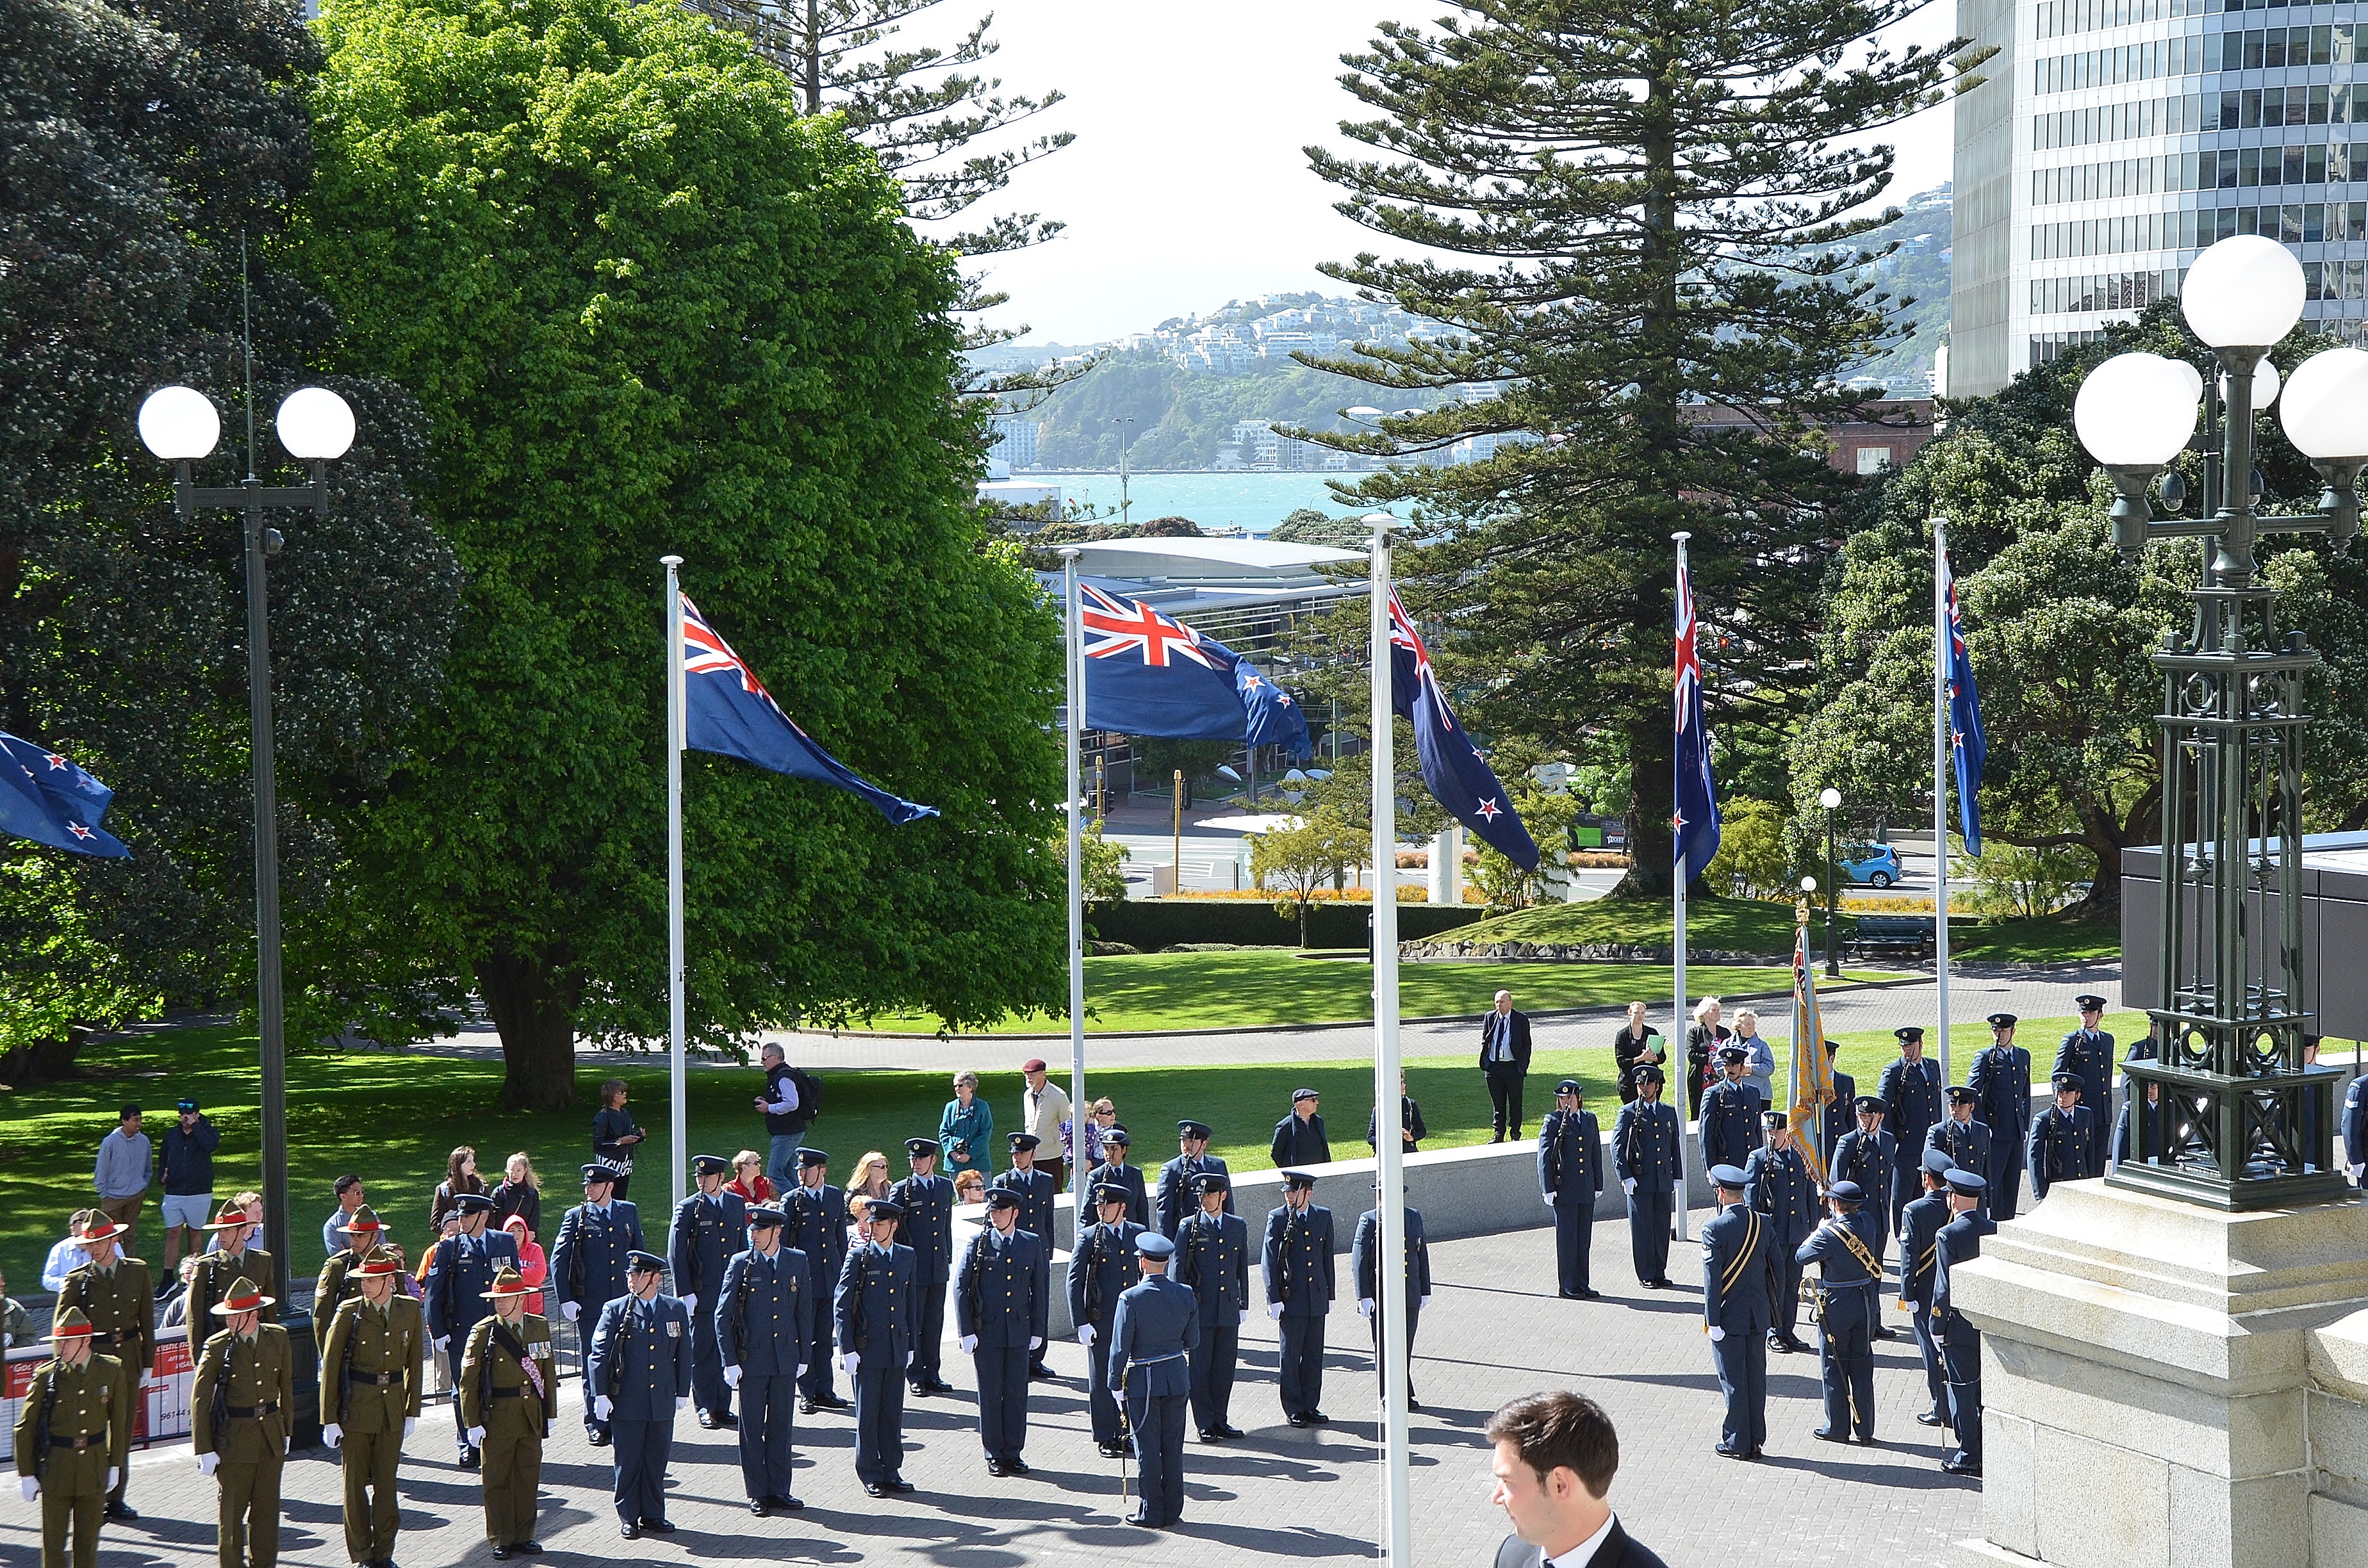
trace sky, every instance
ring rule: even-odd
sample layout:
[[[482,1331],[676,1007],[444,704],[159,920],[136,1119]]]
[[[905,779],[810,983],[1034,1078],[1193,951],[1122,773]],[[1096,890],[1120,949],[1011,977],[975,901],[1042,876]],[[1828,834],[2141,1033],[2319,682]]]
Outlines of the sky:
[[[1369,115],[1338,85],[1339,54],[1362,48],[1382,18],[1426,21],[1447,8],[1434,0],[1201,0],[1177,7],[1085,0],[1007,0],[992,7],[1000,51],[991,63],[1010,91],[1068,95],[1030,126],[1076,131],[1074,144],[1021,170],[992,210],[1038,211],[1069,225],[1053,243],[977,264],[1013,301],[989,318],[1005,326],[1030,325],[1025,343],[1093,343],[1258,293],[1314,289],[1347,293],[1315,267],[1391,243],[1331,210],[1338,192],[1309,172],[1302,146],[1339,141],[1338,121]],[[1922,114],[1890,133],[1901,157],[1889,200],[1930,187],[1950,177],[1949,110]],[[907,27],[912,41],[931,41],[986,12],[990,0],[948,0]],[[1896,40],[1934,46],[1948,40],[1954,7],[1941,0],[1896,30]]]

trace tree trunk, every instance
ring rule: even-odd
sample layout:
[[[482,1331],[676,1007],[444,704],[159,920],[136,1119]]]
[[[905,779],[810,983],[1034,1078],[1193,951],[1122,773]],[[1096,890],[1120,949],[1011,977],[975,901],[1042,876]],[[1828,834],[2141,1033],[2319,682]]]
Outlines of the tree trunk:
[[[1632,804],[1626,821],[1630,868],[1610,897],[1668,898],[1672,894],[1674,856],[1673,805],[1674,736],[1668,722],[1642,724],[1628,733]]]
[[[574,1105],[574,988],[562,981],[548,954],[495,953],[480,960],[475,967],[479,989],[500,1036],[507,1070],[500,1103],[507,1110],[558,1110]]]

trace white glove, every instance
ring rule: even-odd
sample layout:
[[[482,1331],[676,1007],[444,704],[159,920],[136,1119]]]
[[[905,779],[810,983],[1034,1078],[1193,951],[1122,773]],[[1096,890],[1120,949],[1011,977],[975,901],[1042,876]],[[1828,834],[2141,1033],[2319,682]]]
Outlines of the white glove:
[[[1372,1315],[1376,1305],[1374,1299],[1370,1298],[1359,1299],[1357,1305],[1359,1312],[1362,1315],[1369,1317]]]
[[[744,1371],[739,1366],[727,1366],[723,1369],[723,1379],[728,1388],[736,1391],[741,1385]]]
[[[207,1478],[214,1475],[220,1461],[219,1454],[211,1452],[198,1457],[201,1474]]]
[[[437,1353],[441,1354],[446,1352],[450,1344],[450,1335],[433,1338],[433,1347]]]
[[[20,1477],[20,1490],[26,1503],[31,1503],[38,1499],[40,1493],[40,1483],[37,1478],[30,1476]]]
[[[1246,1326],[1249,1314],[1247,1309],[1243,1309],[1238,1315],[1237,1326]]]
[[[958,1347],[962,1354],[971,1354],[975,1351],[978,1344],[978,1336],[974,1335],[967,1335],[958,1337]]]
[[[581,1310],[579,1303],[571,1301],[561,1303],[562,1314],[566,1321],[572,1324],[578,1320]]]
[[[402,1435],[407,1439],[416,1434],[418,1423],[417,1417],[405,1417]]]
[[[336,1449],[342,1445],[342,1426],[336,1423],[329,1423],[323,1426],[322,1430],[324,1440],[330,1449]]]
[[[839,1358],[843,1369],[847,1376],[852,1379],[858,1376],[860,1364],[860,1353],[851,1351],[842,1355]]]
[[[1669,1189],[1673,1196],[1680,1193],[1681,1189],[1681,1184],[1678,1182],[1672,1182]]]
[[[694,1293],[686,1293],[679,1298],[682,1301],[687,1311],[696,1312],[699,1297]]]
[[[678,1415],[689,1409],[692,1402],[688,1396],[678,1396],[676,1403],[676,1410]]]
[[[1269,1319],[1279,1321],[1283,1312],[1283,1303],[1277,1301],[1269,1301],[1268,1305]]]
[[[1096,1327],[1090,1323],[1078,1325],[1076,1332],[1077,1342],[1083,1346],[1090,1347],[1094,1344],[1097,1335]]]
[[[1557,1194],[1552,1192],[1545,1192],[1542,1194],[1544,1203],[1549,1207],[1555,1206]]]
[[[804,1363],[800,1363],[796,1369],[796,1376],[803,1377],[807,1373],[808,1366]]]
[[[605,1422],[611,1418],[614,1407],[612,1397],[605,1394],[596,1396],[594,1403],[595,1419]]]
[[[466,1435],[470,1447],[482,1448],[485,1442],[486,1429],[482,1426],[469,1427]]]
[[[1626,1195],[1633,1197],[1637,1185],[1634,1178],[1623,1178],[1622,1184],[1623,1191]]]
[[[110,1466],[108,1472],[107,1485],[109,1491],[114,1490],[120,1483],[121,1474],[120,1467]]]
[[[1045,1344],[1042,1336],[1031,1336],[1030,1343],[1030,1350],[1036,1350],[1042,1349]]]
[[[2368,1165],[2351,1165],[2345,1167],[2348,1176],[2356,1186],[2362,1181],[2363,1173],[2368,1171]]]
[[[1417,1306],[1419,1310],[1428,1310],[1430,1297],[1427,1294],[1419,1297],[1417,1301]]]
[[[1722,1342],[1725,1336],[1725,1330],[1722,1327],[1713,1325],[1709,1328],[1708,1333],[1710,1340],[1713,1343]]]
[[[907,1369],[913,1365],[917,1352],[908,1351],[904,1363]]]

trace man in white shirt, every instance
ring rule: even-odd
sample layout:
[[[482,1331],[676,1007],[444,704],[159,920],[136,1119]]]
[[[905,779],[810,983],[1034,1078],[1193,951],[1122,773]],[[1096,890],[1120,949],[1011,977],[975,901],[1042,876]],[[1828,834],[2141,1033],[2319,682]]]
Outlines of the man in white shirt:
[[[1495,1568],[1667,1568],[1660,1557],[1628,1537],[1606,1501],[1618,1465],[1618,1438],[1608,1415],[1594,1400],[1565,1391],[1553,1391],[1515,1399],[1497,1411],[1484,1429],[1496,1449],[1491,1468],[1497,1483],[1491,1500],[1505,1509],[1513,1529],[1497,1549]]]
[[[1025,1080],[1020,1131],[1039,1139],[1034,1168],[1050,1173],[1056,1191],[1065,1189],[1067,1165],[1071,1150],[1071,1103],[1064,1091],[1049,1080],[1047,1064],[1042,1059],[1030,1059],[1021,1069]],[[1059,1149],[1058,1156],[1048,1156],[1048,1151]]]

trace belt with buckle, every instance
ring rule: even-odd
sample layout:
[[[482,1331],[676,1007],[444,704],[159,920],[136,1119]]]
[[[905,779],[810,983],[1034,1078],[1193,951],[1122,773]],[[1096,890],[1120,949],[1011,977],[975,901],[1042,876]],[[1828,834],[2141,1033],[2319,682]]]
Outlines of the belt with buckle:
[[[496,1387],[491,1390],[491,1397],[495,1399],[516,1398],[521,1397],[524,1392],[522,1387]]]
[[[403,1381],[402,1374],[392,1372],[365,1372],[356,1371],[349,1374],[352,1382],[379,1387],[393,1386]]]
[[[259,1419],[265,1415],[276,1413],[279,1408],[279,1404],[275,1402],[258,1405],[246,1407],[225,1406],[225,1415],[232,1419]]]
[[[51,1446],[76,1451],[85,1450],[104,1440],[102,1436],[85,1436],[70,1438],[52,1437]]]

